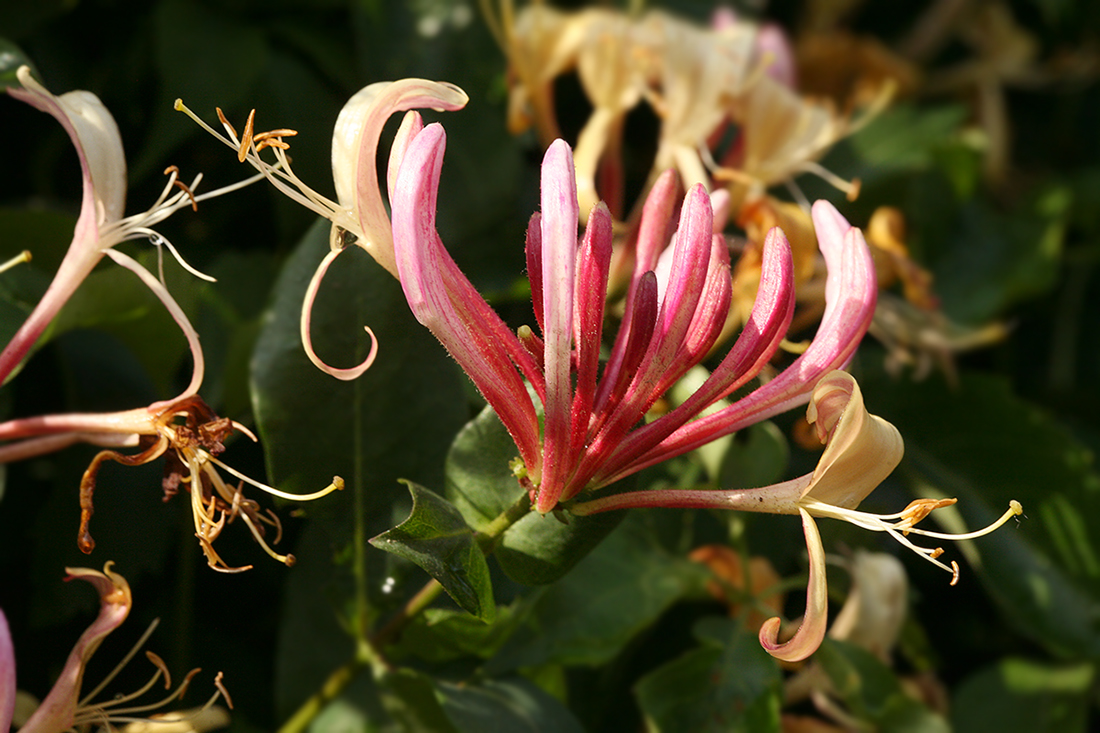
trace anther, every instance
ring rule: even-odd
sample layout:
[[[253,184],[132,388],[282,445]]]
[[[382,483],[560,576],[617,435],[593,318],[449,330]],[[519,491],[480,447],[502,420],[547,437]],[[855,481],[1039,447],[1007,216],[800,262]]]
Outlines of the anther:
[[[232,136],[236,140],[238,136],[235,129],[227,119],[220,107],[216,107],[216,112],[220,121],[227,130]]]
[[[179,171],[178,166],[172,165],[163,170],[165,175],[177,176],[172,183],[187,195],[191,202],[191,206],[193,211],[197,212],[197,201],[192,191],[188,186],[178,179]]]
[[[250,111],[243,132],[241,136],[240,147],[238,151],[238,160],[242,163],[246,160],[249,148],[252,142],[254,125],[255,109]]]

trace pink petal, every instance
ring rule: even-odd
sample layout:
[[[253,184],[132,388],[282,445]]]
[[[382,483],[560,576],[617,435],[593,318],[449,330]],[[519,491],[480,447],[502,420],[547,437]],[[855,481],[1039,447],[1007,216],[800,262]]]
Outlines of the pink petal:
[[[818,202],[814,208],[819,244],[827,263],[826,306],[817,334],[805,352],[777,377],[729,407],[684,425],[663,441],[653,452],[654,459],[630,467],[634,470],[696,448],[715,439],[805,403],[814,387],[825,374],[846,364],[857,348],[871,321],[877,297],[877,281],[871,255],[860,231],[851,226],[827,202]]]
[[[545,422],[543,449],[544,472],[535,509],[544,513],[556,506],[565,480],[573,465],[570,459],[573,389],[571,379],[574,287],[577,250],[578,209],[575,176],[571,150],[565,142],[559,139],[550,146],[545,155],[542,167],[541,219],[543,312],[544,321],[546,400],[544,404]]]
[[[678,446],[664,441],[707,407],[741,387],[754,377],[772,357],[785,335],[794,311],[794,292],[793,260],[789,244],[779,229],[773,229],[766,238],[763,254],[761,281],[752,313],[735,344],[703,385],[687,400],[673,411],[652,422],[633,431],[614,448],[614,453],[603,460],[595,480],[598,485],[605,485],[636,471],[680,454]],[[720,436],[716,428],[713,434],[699,441],[700,445]]]
[[[98,617],[82,635],[71,652],[61,674],[48,695],[26,724],[20,729],[20,733],[49,733],[70,729],[79,698],[85,665],[104,638],[125,620],[132,606],[132,600],[128,584],[122,576],[111,571],[111,563],[107,563],[104,573],[84,568],[68,568],[69,579],[78,578],[88,582],[95,586],[100,596],[101,607]]]
[[[409,146],[398,177],[393,205],[393,227],[396,262],[405,296],[416,318],[431,331],[457,361],[495,410],[514,440],[529,470],[538,476],[540,468],[539,426],[534,407],[525,387],[511,360],[520,361],[525,373],[537,373],[537,366],[517,338],[481,297],[462,273],[444,248],[435,229],[436,201],[445,145],[445,132],[437,123],[426,127]]]

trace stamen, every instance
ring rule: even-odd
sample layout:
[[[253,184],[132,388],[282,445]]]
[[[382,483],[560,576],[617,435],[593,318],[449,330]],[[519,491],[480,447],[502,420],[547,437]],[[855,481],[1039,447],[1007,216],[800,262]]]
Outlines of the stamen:
[[[238,161],[242,163],[246,160],[250,147],[252,143],[255,113],[255,109],[252,109],[247,118],[241,139],[238,154]]]
[[[282,498],[297,501],[309,501],[317,499],[335,491],[344,490],[344,480],[338,476],[334,476],[333,481],[323,489],[313,493],[300,495],[282,491],[253,479],[222,462],[204,450],[199,450],[199,459],[207,461],[221,468],[235,477],[270,494]]]
[[[104,689],[130,661],[137,652],[145,643],[152,634],[159,624],[159,618],[155,618],[146,630],[119,663],[102,681],[99,685],[86,695],[78,702],[78,706],[84,706]]]
[[[220,670],[215,677],[215,686],[222,695],[230,709],[233,709],[233,705],[229,694],[223,683],[223,674]]]
[[[1009,508],[997,521],[982,529],[968,533],[952,534],[919,529],[912,526],[935,509],[956,504],[956,499],[920,499],[913,502],[901,512],[893,515],[877,515],[834,506],[809,498],[800,501],[800,506],[814,516],[840,519],[868,530],[886,532],[900,543],[935,565],[952,574],[951,585],[956,585],[959,577],[959,564],[953,560],[949,566],[937,559],[943,554],[943,549],[939,547],[932,549],[917,546],[907,538],[909,534],[917,534],[933,538],[956,541],[973,539],[991,533],[1012,518],[1023,514],[1022,505],[1016,500],[1010,501]]]
[[[174,164],[164,170],[164,175],[171,175],[170,182],[183,191],[191,201],[191,206],[193,211],[197,212],[197,202],[193,193],[189,187],[178,180],[179,169]]]
[[[32,258],[31,252],[28,250],[24,250],[18,255],[0,265],[0,272],[6,271],[20,264],[30,262]]]
[[[215,107],[216,113],[219,119],[229,134],[235,148],[237,145],[238,137],[235,129],[227,119],[220,107]],[[200,119],[193,115],[189,109],[184,106],[181,99],[177,99],[174,106],[178,111],[182,111],[193,119],[205,128],[212,132]]]

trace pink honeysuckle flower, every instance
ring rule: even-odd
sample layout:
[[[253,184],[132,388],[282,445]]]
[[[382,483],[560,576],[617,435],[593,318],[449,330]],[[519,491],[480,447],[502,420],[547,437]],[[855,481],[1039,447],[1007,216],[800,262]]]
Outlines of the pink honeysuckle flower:
[[[301,316],[300,331],[304,349],[311,362],[324,372],[341,380],[352,380],[364,373],[374,361],[378,344],[370,327],[364,327],[373,344],[365,360],[354,368],[331,367],[317,355],[311,341],[310,325],[312,306],[328,268],[350,243],[358,245],[397,278],[390,222],[380,190],[376,166],[378,144],[384,123],[396,112],[427,108],[443,111],[459,110],[465,106],[469,97],[456,85],[419,79],[403,79],[396,82],[379,82],[363,88],[348,101],[338,117],[333,134],[332,159],[337,200],[333,201],[311,188],[293,173],[286,152],[290,145],[282,138],[297,135],[295,130],[281,129],[253,134],[254,109],[240,136],[221,111],[216,111],[227,135],[217,132],[177,99],[174,108],[185,113],[205,130],[236,151],[241,162],[248,162],[285,195],[332,222],[329,252],[319,265],[306,291]],[[391,167],[400,162],[404,146],[421,127],[419,117],[409,112],[394,141],[390,156]],[[261,159],[260,152],[270,147],[277,161],[273,164]],[[394,168],[388,173],[391,182],[397,173]]]
[[[79,89],[56,97],[32,76],[28,66],[17,69],[17,78],[23,88],[8,87],[8,94],[56,118],[69,134],[78,154],[83,174],[83,199],[72,242],[48,290],[17,333],[0,353],[0,383],[6,381],[21,363],[50,323],[82,282],[105,255],[142,278],[166,304],[175,302],[161,284],[141,274],[147,271],[132,258],[112,248],[129,239],[146,238],[166,246],[187,270],[204,279],[212,280],[184,263],[170,242],[150,228],[181,208],[197,206],[198,201],[217,196],[248,184],[251,179],[197,197],[193,192],[201,180],[201,174],[188,186],[178,181],[178,170],[173,166],[166,170],[169,179],[161,195],[147,211],[128,217],[123,217],[126,191],[126,164],[120,134],[112,115],[94,94]],[[168,307],[190,340],[194,332],[177,317],[178,308]]]
[[[91,692],[81,696],[82,686],[86,666],[105,638],[125,621],[133,605],[131,591],[125,578],[111,569],[113,563],[108,562],[102,572],[84,568],[67,568],[67,580],[80,579],[92,584],[100,596],[100,610],[96,619],[81,636],[72,650],[61,673],[46,697],[19,729],[20,733],[61,733],[87,725],[135,721],[134,715],[158,708],[182,697],[197,669],[188,675],[181,684],[165,698],[153,704],[130,705],[164,676],[169,690],[171,685],[167,670],[160,658],[150,652],[145,654],[158,669],[150,682],[137,692],[100,703],[91,702],[114,676],[118,668]],[[5,616],[0,611],[0,730],[7,731],[12,721],[16,692],[14,655]],[[221,723],[204,729],[228,725],[228,717],[223,709],[210,707],[222,695],[232,708],[219,672],[215,680],[217,691],[201,710],[221,714],[213,716]],[[140,647],[148,633],[137,643]],[[120,667],[130,659],[130,654]]]
[[[711,200],[702,186],[693,186],[684,199],[677,229],[666,249],[673,228],[676,184],[672,174],[664,174],[653,187],[642,214],[636,266],[627,297],[625,315],[602,375],[598,364],[612,235],[610,214],[602,204],[593,209],[580,246],[577,238],[578,205],[570,147],[560,139],[547,150],[542,169],[542,212],[532,218],[527,237],[527,257],[535,315],[543,337],[526,328],[514,335],[479,295],[446,252],[435,230],[436,199],[445,143],[443,127],[430,124],[408,144],[392,197],[394,246],[402,284],[413,313],[450,351],[497,413],[517,445],[522,466],[515,467],[538,512],[545,513],[583,492],[596,490],[643,469],[803,403],[821,377],[848,362],[866,330],[874,310],[876,287],[874,267],[862,235],[825,201],[813,207],[820,245],[828,267],[827,306],[816,337],[806,351],[776,378],[728,406],[700,415],[757,376],[774,354],[785,335],[794,304],[790,249],[781,231],[771,231],[764,248],[761,284],[755,306],[737,342],[703,385],[679,407],[640,427],[636,427],[664,392],[708,354],[727,316],[731,290],[727,247],[713,232]],[[523,383],[526,378],[543,407],[545,429],[541,431],[537,407]]]
[[[809,559],[809,576],[805,616],[797,631],[787,642],[779,643],[780,618],[772,618],[760,628],[760,640],[765,649],[774,656],[789,661],[803,660],[818,648],[827,628],[827,598],[825,554],[814,518],[837,518],[873,531],[883,531],[920,556],[952,574],[952,585],[957,581],[959,569],[955,561],[949,566],[937,559],[944,550],[917,546],[906,535],[915,534],[941,539],[960,540],[983,536],[1023,511],[1018,502],[1013,501],[1004,515],[990,526],[972,533],[953,535],[919,529],[914,526],[936,508],[954,504],[956,500],[917,500],[895,515],[878,515],[857,511],[858,504],[894,470],[904,453],[901,436],[892,424],[867,412],[856,380],[844,371],[833,371],[821,379],[814,388],[806,419],[815,425],[819,439],[827,446],[814,472],[795,479],[767,487],[732,490],[653,490],[626,493],[572,505],[571,511],[582,516],[615,509],[642,507],[669,507],[723,509],[798,515],[802,521]]]

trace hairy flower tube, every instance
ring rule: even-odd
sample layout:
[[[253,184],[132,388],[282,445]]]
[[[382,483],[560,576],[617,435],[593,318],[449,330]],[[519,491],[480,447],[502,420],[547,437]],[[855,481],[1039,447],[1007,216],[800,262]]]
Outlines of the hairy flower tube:
[[[370,367],[377,353],[377,342],[370,328],[364,327],[373,342],[369,354],[359,365],[349,368],[332,367],[318,356],[313,348],[310,329],[312,306],[328,268],[351,242],[362,248],[394,276],[398,276],[394,255],[390,223],[379,187],[376,163],[379,138],[384,124],[394,112],[423,108],[451,111],[463,108],[469,97],[453,84],[416,79],[403,79],[396,82],[379,82],[363,88],[348,101],[338,117],[333,134],[332,161],[337,200],[333,201],[312,189],[292,172],[287,154],[290,145],[283,139],[297,134],[295,130],[281,129],[258,133],[253,130],[255,110],[250,115],[240,136],[219,108],[218,115],[226,134],[218,133],[177,99],[176,107],[225,144],[237,151],[239,160],[253,166],[283,194],[332,222],[329,252],[319,265],[306,291],[300,321],[300,331],[305,352],[312,363],[327,374],[343,380],[354,380]],[[392,161],[400,161],[400,152],[411,133],[412,118],[407,118],[393,144]],[[261,158],[260,153],[269,147],[277,161],[272,165]]]
[[[119,130],[111,114],[94,94],[79,89],[56,97],[32,76],[29,67],[21,66],[16,73],[22,88],[8,87],[8,94],[54,117],[68,133],[79,157],[83,175],[83,194],[80,213],[71,243],[54,278],[45,294],[22,326],[0,354],[0,383],[7,380],[24,359],[62,307],[105,255],[142,278],[163,302],[173,301],[160,282],[142,276],[146,269],[128,256],[113,249],[116,245],[131,239],[148,238],[158,245],[164,244],[190,273],[210,280],[184,263],[171,243],[150,228],[181,208],[196,207],[199,201],[217,196],[251,183],[251,179],[196,197],[194,192],[201,180],[201,174],[188,186],[178,180],[178,170],[173,166],[165,171],[169,178],[161,195],[147,211],[128,217],[123,217],[126,192],[126,164]]]
[[[805,659],[819,647],[827,628],[827,596],[825,554],[814,518],[831,518],[846,521],[868,530],[886,532],[898,542],[952,575],[952,585],[958,580],[958,563],[947,565],[938,559],[943,548],[924,548],[913,543],[907,535],[915,534],[938,539],[961,540],[983,536],[1023,511],[1016,501],[994,524],[975,532],[954,535],[919,529],[914,526],[935,509],[954,504],[956,500],[916,500],[898,514],[878,515],[857,511],[858,505],[895,469],[903,454],[903,440],[894,425],[867,412],[856,380],[847,372],[835,371],[822,378],[814,388],[806,419],[815,425],[819,439],[827,446],[814,472],[780,484],[758,488],[730,490],[655,490],[624,493],[574,505],[570,511],[585,516],[607,510],[640,507],[670,507],[724,509],[798,515],[802,521],[809,559],[809,576],[806,613],[796,633],[788,641],[779,642],[780,618],[771,618],[760,630],[761,645],[774,656],[789,661]]]
[[[150,704],[135,702],[164,677],[166,689],[171,689],[170,677],[163,661],[155,654],[146,651],[147,657],[158,669],[149,682],[136,692],[99,703],[91,702],[125,665],[147,638],[153,627],[143,636],[134,649],[112,673],[92,691],[82,696],[82,684],[86,666],[104,639],[125,621],[133,604],[130,588],[125,578],[111,569],[112,563],[108,562],[102,572],[84,568],[68,568],[68,580],[81,579],[93,585],[99,594],[100,610],[96,619],[81,636],[72,650],[60,675],[45,699],[19,729],[23,733],[60,733],[88,725],[103,725],[109,728],[109,723],[143,720],[135,716],[161,707],[182,697],[198,669],[187,675],[182,683],[165,698]],[[6,620],[0,612],[0,730],[8,730],[11,724],[15,698],[15,661]],[[222,725],[228,722],[224,710],[211,707],[220,696],[232,707],[219,673],[215,680],[217,690],[201,711],[220,710]]]
[[[408,145],[392,195],[394,245],[401,282],[413,313],[449,350],[497,413],[516,444],[522,465],[515,468],[539,513],[549,512],[564,502],[805,402],[820,377],[848,362],[873,316],[876,288],[873,266],[864,239],[827,202],[813,208],[821,249],[828,265],[827,306],[817,335],[805,352],[775,378],[726,407],[702,413],[754,379],[771,359],[785,335],[794,304],[790,249],[779,229],[768,234],[759,296],[740,337],[704,384],[676,409],[639,427],[652,405],[710,350],[726,319],[731,291],[728,251],[722,238],[714,236],[710,198],[702,186],[693,186],[684,199],[677,225],[674,174],[663,174],[649,194],[641,220],[635,269],[626,301],[626,311],[606,365],[600,371],[599,354],[603,333],[605,292],[612,246],[611,216],[602,204],[593,208],[582,242],[577,237],[578,205],[571,149],[561,140],[550,146],[543,161],[541,213],[533,216],[527,234],[527,259],[535,315],[542,337],[525,327],[515,335],[474,289],[446,252],[435,229],[436,200],[445,144],[443,127],[434,124],[424,128]],[[525,378],[542,405],[544,428],[540,423],[539,406],[528,393]]]

